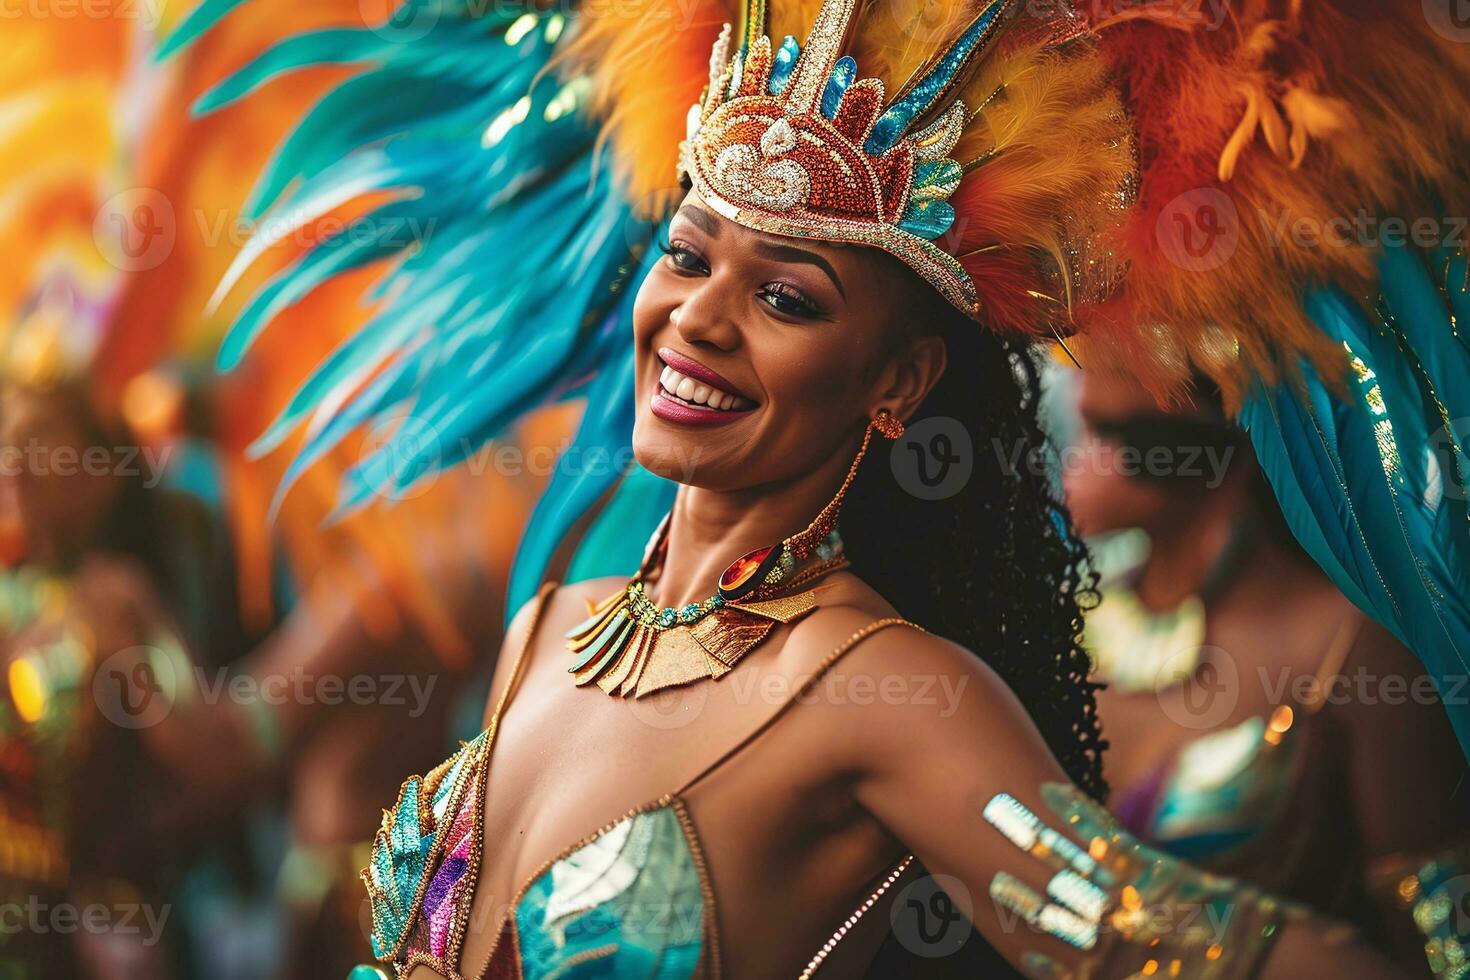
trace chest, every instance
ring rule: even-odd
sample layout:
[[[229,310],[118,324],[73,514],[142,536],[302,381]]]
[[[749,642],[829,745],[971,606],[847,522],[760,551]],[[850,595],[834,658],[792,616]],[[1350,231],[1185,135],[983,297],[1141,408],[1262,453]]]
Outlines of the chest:
[[[747,767],[718,765],[727,754],[774,717],[781,704],[773,696],[783,675],[780,646],[774,645],[718,682],[708,681],[662,691],[640,699],[611,697],[595,686],[577,687],[565,667],[571,659],[555,630],[547,629],[534,641],[518,690],[502,717],[485,779],[484,830],[481,888],[498,903],[510,901],[552,861],[636,811],[667,800],[714,766],[722,784],[741,784]],[[781,767],[758,766],[759,775],[744,791],[749,843],[791,838],[770,832],[777,827],[792,827],[816,818],[815,812],[802,813],[801,801],[820,795],[822,775],[816,756],[783,758]],[[722,817],[700,798],[692,809],[714,821]],[[735,756],[740,760],[757,750],[750,745]]]

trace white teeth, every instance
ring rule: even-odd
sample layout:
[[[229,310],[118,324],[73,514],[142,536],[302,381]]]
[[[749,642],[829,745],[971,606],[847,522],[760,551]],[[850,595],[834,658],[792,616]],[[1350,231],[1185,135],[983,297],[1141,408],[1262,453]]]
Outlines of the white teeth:
[[[704,405],[719,410],[746,409],[751,405],[746,400],[696,381],[681,374],[672,368],[666,365],[660,375],[660,385],[667,394],[694,405]]]

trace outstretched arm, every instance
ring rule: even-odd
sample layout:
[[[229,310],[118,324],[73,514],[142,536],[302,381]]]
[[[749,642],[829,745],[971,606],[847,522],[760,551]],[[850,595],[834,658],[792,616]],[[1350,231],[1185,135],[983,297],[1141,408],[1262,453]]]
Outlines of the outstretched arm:
[[[900,672],[910,682],[891,689],[952,691],[951,698],[877,699],[877,703],[827,706],[856,773],[856,798],[915,853],[986,938],[1015,965],[1037,977],[1080,977],[1299,977],[1330,962],[1333,977],[1390,977],[1395,969],[1341,929],[1241,883],[1211,877],[1132,840],[1108,814],[1071,785],[1015,696],[978,658],[952,643],[905,629],[878,634],[843,663],[847,676],[871,675],[881,691],[884,677]]]

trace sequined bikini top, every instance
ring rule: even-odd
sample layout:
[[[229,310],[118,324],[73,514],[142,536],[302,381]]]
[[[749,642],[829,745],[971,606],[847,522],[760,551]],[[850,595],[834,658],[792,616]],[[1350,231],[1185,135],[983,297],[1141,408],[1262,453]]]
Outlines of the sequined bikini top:
[[[469,977],[533,979],[574,976],[677,978],[720,976],[719,936],[712,912],[714,893],[683,794],[769,728],[807,692],[836,661],[873,632],[906,622],[893,618],[874,621],[832,652],[784,705],[753,732],[678,790],[639,806],[563,850],[531,876],[515,894],[483,971]],[[460,961],[482,854],[484,802],[491,754],[499,721],[518,682],[549,587],[538,598],[530,629],[487,729],[426,776],[407,779],[375,839],[369,867],[362,872],[371,903],[373,953],[402,979],[421,963],[451,980],[465,980]],[[810,974],[856,921],[896,880],[912,859],[905,857],[812,960]],[[384,968],[361,966],[349,980],[387,976]]]

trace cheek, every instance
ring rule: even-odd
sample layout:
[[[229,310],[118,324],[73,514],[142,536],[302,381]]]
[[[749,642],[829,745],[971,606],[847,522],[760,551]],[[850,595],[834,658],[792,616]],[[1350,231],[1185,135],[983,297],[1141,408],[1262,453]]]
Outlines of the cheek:
[[[667,323],[671,312],[678,302],[677,291],[669,281],[671,277],[656,268],[643,281],[635,298],[632,313],[634,340],[641,349],[647,347],[658,328]]]
[[[820,410],[823,415],[847,409],[866,398],[871,356],[860,332],[838,325],[787,326],[774,328],[767,342],[752,345],[752,358],[773,407],[779,410]]]

